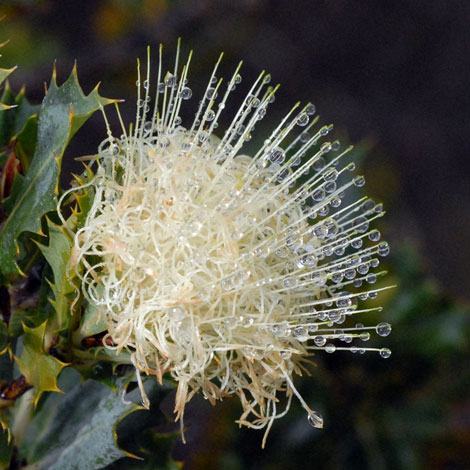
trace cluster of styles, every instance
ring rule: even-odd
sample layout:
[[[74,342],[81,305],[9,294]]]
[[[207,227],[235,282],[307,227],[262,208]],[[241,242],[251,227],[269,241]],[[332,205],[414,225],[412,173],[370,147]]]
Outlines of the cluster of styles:
[[[372,286],[384,272],[377,272],[380,258],[389,254],[389,246],[369,224],[384,214],[383,206],[366,197],[353,199],[351,188],[364,186],[364,178],[353,173],[355,165],[344,161],[351,148],[341,149],[339,142],[326,140],[333,126],[318,127],[313,104],[295,105],[267,137],[255,155],[244,155],[243,148],[274,98],[277,87],[270,87],[270,76],[262,72],[240,104],[227,128],[217,137],[218,122],[232,92],[241,81],[240,64],[226,84],[217,75],[220,59],[215,66],[192,123],[183,126],[179,108],[193,95],[187,84],[191,55],[181,67],[179,46],[173,70],[163,75],[161,47],[156,84],[150,83],[150,59],[144,77],[138,67],[136,123],[127,130],[120,118],[123,134],[115,138],[108,127],[108,138],[100,144],[94,177],[63,195],[89,188],[95,195],[84,226],[74,233],[73,263],[84,267],[79,271],[84,298],[95,305],[107,325],[106,347],[130,352],[145,405],[149,405],[141,380],[142,373],[161,379],[168,372],[178,384],[175,410],[182,423],[185,405],[197,391],[212,402],[236,394],[244,410],[238,423],[253,428],[266,428],[266,436],[274,420],[284,415],[295,395],[307,412],[310,425],[323,427],[322,415],[310,408],[294,386],[293,377],[308,370],[311,356],[318,350],[358,352],[375,351],[385,358],[391,355],[390,349],[364,347],[373,333],[383,336],[390,334],[391,324],[376,321],[372,326],[354,321],[361,312],[381,311],[381,307],[364,307],[363,301],[375,298],[380,290]]]

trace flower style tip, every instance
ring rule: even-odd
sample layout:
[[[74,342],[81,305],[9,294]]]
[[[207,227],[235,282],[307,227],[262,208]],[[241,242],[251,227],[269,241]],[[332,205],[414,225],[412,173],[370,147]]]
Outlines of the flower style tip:
[[[364,302],[388,287],[374,288],[373,283],[386,272],[377,270],[381,256],[389,254],[389,246],[369,224],[384,215],[383,206],[366,197],[354,199],[353,187],[363,187],[365,178],[353,175],[354,163],[343,163],[352,146],[341,151],[340,142],[326,140],[333,126],[318,127],[315,106],[297,104],[270,133],[254,155],[243,154],[243,148],[274,99],[277,88],[270,86],[270,76],[262,73],[253,84],[225,130],[216,137],[219,118],[226,109],[228,98],[241,81],[240,64],[225,86],[217,76],[220,59],[214,67],[192,123],[183,127],[180,109],[193,96],[187,82],[192,54],[180,71],[180,48],[172,71],[163,76],[161,47],[155,85],[150,82],[150,58],[145,78],[138,67],[136,124],[127,131],[121,119],[122,135],[114,138],[108,126],[108,136],[99,147],[97,173],[74,192],[89,185],[96,194],[83,226],[74,233],[75,261],[85,267],[79,273],[85,298],[100,308],[115,349],[130,351],[145,402],[140,373],[154,375],[160,381],[167,372],[178,382],[175,411],[182,420],[186,403],[199,391],[211,402],[236,394],[244,408],[238,423],[253,428],[271,428],[274,419],[285,415],[295,395],[308,413],[308,423],[320,429],[324,424],[320,414],[310,409],[294,386],[293,376],[308,370],[309,358],[316,351],[378,352],[384,359],[392,354],[385,348],[363,347],[373,332],[387,337],[392,327],[384,322],[368,326],[353,321],[361,313],[381,312],[381,307],[365,307]],[[287,407],[279,411],[279,395],[287,395]]]

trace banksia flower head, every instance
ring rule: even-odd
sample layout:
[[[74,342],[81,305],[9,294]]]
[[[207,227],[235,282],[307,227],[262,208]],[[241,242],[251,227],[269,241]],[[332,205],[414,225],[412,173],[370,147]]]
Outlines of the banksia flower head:
[[[326,140],[333,126],[318,126],[313,104],[296,105],[270,133],[256,153],[248,156],[242,150],[273,100],[277,87],[270,87],[270,76],[262,72],[237,110],[227,105],[230,95],[240,82],[240,64],[226,84],[217,75],[220,59],[215,66],[193,122],[183,126],[179,110],[193,93],[187,85],[191,58],[180,68],[179,47],[173,71],[163,74],[161,47],[156,84],[150,83],[150,61],[144,78],[139,71],[136,124],[119,137],[109,136],[99,147],[95,177],[80,187],[91,186],[95,195],[84,225],[74,233],[74,261],[84,267],[80,274],[84,297],[97,306],[107,325],[108,348],[130,351],[140,385],[142,373],[156,376],[159,382],[168,371],[178,384],[175,411],[182,420],[186,404],[197,391],[212,402],[235,393],[244,407],[239,424],[269,430],[274,419],[285,415],[286,409],[279,410],[279,396],[286,395],[287,409],[295,395],[308,413],[309,422],[316,427],[323,427],[320,414],[310,409],[294,386],[294,376],[308,370],[309,358],[317,351],[375,351],[388,358],[390,350],[363,347],[373,331],[384,337],[392,330],[388,322],[365,326],[355,321],[359,313],[382,309],[364,306],[363,301],[378,295],[372,284],[385,272],[374,272],[390,247],[369,224],[384,214],[382,206],[367,198],[349,200],[349,189],[365,184],[362,176],[354,176],[354,164],[345,162],[351,147],[341,150],[339,142]],[[231,124],[221,133],[217,128],[221,113],[233,113]],[[141,386],[144,404],[147,399]]]

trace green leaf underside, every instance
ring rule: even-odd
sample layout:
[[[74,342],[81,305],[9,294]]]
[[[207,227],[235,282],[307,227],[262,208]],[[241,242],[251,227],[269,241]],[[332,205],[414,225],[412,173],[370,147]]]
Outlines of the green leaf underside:
[[[49,395],[35,415],[22,443],[21,453],[28,461],[27,470],[84,470],[92,470],[101,468],[119,459],[128,455],[118,447],[116,440],[116,426],[127,415],[142,408],[135,403],[127,404],[110,389],[94,381],[81,384],[77,373],[71,369],[67,369],[61,377],[60,385],[66,391],[66,395],[53,394]]]
[[[61,361],[47,353],[44,348],[44,340],[46,329],[46,322],[35,328],[30,328],[24,325],[24,332],[23,349],[21,356],[18,360],[18,366],[21,372],[26,378],[28,382],[34,386],[34,402],[37,403],[43,392],[50,391],[60,391],[57,385],[57,379],[61,371],[67,364]]]
[[[54,295],[54,300],[50,299],[56,313],[54,327],[58,330],[66,328],[69,322],[70,316],[70,304],[72,300],[74,292],[74,287],[70,280],[67,270],[68,263],[71,255],[72,242],[63,228],[48,220],[47,221],[49,236],[49,242],[48,246],[38,243],[40,249],[46,260],[52,269],[54,278],[50,283],[51,288]]]
[[[54,72],[48,92],[42,103],[39,118],[36,150],[30,167],[25,177],[18,197],[7,219],[0,229],[0,271],[5,275],[13,274],[19,271],[16,261],[18,250],[17,238],[23,232],[27,231],[36,233],[40,230],[41,218],[45,213],[56,210],[56,200],[61,161],[66,147],[71,138],[92,114],[102,106],[112,103],[114,101],[100,97],[96,88],[86,97],[79,85],[75,67],[73,72],[65,83],[58,88]]]

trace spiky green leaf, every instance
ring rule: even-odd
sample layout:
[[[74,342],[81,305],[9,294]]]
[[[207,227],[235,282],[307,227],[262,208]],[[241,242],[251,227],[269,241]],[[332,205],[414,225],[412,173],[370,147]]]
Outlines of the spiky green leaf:
[[[28,470],[38,469],[59,470],[92,470],[99,469],[128,454],[119,448],[116,441],[116,425],[127,415],[141,408],[138,404],[125,402],[110,389],[94,381],[81,384],[76,372],[69,369],[62,375],[60,385],[66,391],[65,395],[52,394],[48,396],[36,414],[24,438],[20,452],[28,461]]]
[[[180,435],[179,424],[170,421],[159,408],[162,402],[170,391],[174,389],[174,385],[164,381],[161,386],[155,381],[150,379],[145,382],[146,392],[150,401],[150,413],[143,410],[130,414],[117,426],[118,442],[122,447],[142,458],[142,460],[123,458],[118,460],[105,468],[105,470],[178,470],[182,468],[182,462],[175,461],[171,455],[175,439]],[[137,388],[126,396],[134,400],[139,400],[141,394]]]
[[[21,356],[17,361],[20,370],[30,384],[34,386],[34,403],[36,404],[43,393],[47,391],[61,391],[57,385],[57,379],[62,369],[68,365],[49,354],[45,349],[44,344],[46,329],[46,322],[35,328],[30,328],[24,325],[24,331],[23,350]]]
[[[58,87],[54,72],[49,89],[40,109],[36,151],[21,188],[21,192],[14,205],[9,216],[0,229],[0,272],[6,275],[17,273],[19,269],[16,260],[19,250],[17,238],[21,233],[27,231],[36,233],[40,231],[41,218],[48,212],[55,211],[61,161],[65,150],[71,138],[92,114],[102,106],[112,103],[113,101],[100,96],[96,88],[86,97],[79,85],[75,67],[65,84]]]
[[[37,243],[44,257],[52,269],[54,279],[49,283],[55,298],[50,300],[55,310],[56,316],[53,323],[55,329],[60,330],[67,327],[70,319],[70,306],[75,289],[71,281],[68,266],[72,248],[72,242],[69,236],[63,227],[55,224],[47,219],[49,245]]]

